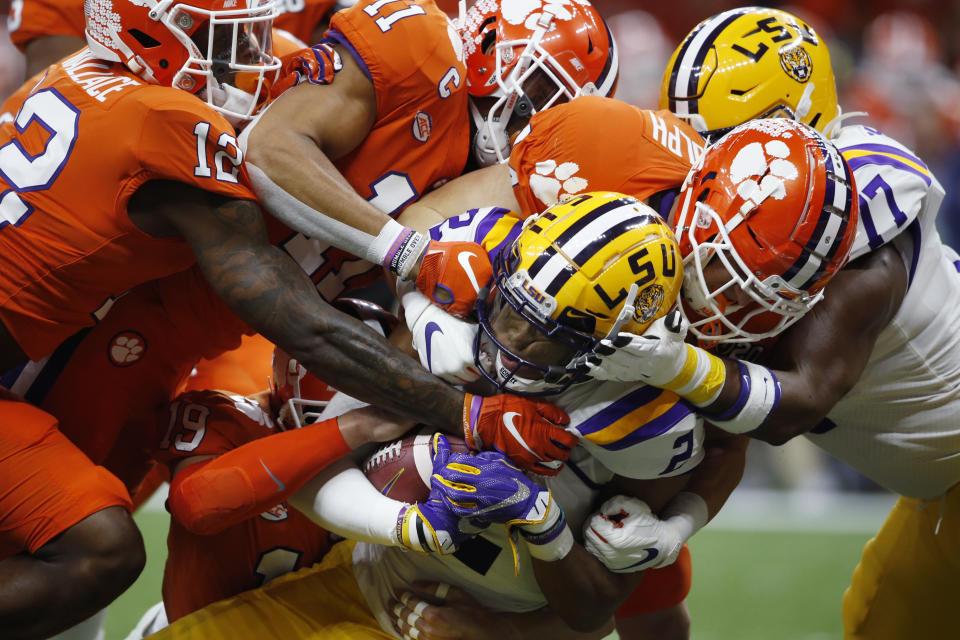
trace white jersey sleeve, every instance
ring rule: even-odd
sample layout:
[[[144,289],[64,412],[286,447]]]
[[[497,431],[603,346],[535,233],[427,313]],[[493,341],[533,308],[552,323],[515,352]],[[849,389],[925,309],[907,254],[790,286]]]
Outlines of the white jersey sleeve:
[[[851,168],[859,196],[860,214],[857,233],[851,252],[851,259],[857,258],[889,242],[917,219],[924,225],[928,224],[927,218],[935,217],[945,191],[925,164],[904,146],[873,128],[861,125],[843,126],[834,142]]]

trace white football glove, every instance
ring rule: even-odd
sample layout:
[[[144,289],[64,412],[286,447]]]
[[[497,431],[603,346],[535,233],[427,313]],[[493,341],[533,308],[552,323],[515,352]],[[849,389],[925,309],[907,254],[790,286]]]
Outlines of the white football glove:
[[[674,380],[687,361],[688,355],[684,341],[687,331],[687,325],[680,311],[673,311],[653,322],[642,335],[622,333],[611,339],[603,339],[596,353],[583,358],[582,364],[593,379],[628,382],[639,381],[655,386],[660,386]]]
[[[423,366],[442,379],[453,384],[467,384],[482,377],[475,365],[473,347],[477,331],[477,325],[454,317],[436,305],[409,283],[399,283],[398,288],[403,293],[401,298],[404,308],[404,316],[413,336],[412,341]]]
[[[682,527],[658,518],[643,500],[627,496],[615,496],[604,503],[599,511],[591,516],[584,525],[584,546],[613,573],[628,573],[665,566],[674,562],[687,538]]]

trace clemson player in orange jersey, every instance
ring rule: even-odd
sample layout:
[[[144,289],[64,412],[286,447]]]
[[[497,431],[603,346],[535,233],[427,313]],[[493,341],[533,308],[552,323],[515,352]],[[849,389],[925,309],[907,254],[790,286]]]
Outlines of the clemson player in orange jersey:
[[[703,153],[703,140],[692,128],[669,112],[644,110],[619,101],[593,96],[586,96],[535,115],[514,142],[508,161],[468,173],[424,197],[406,210],[400,221],[408,225],[433,224],[482,202],[531,215],[579,193],[596,190],[620,191],[645,201],[666,218],[673,207],[679,189],[691,167]],[[690,552],[684,551],[677,563],[647,572],[637,589],[617,613],[617,628],[622,638],[677,637],[688,637],[689,618],[683,603],[691,584]],[[710,429],[707,446],[711,453],[694,475],[704,497],[714,492],[706,487],[722,487],[720,499],[707,499],[710,518],[718,511],[741,477],[746,440]],[[433,373],[443,374],[434,366]]]
[[[252,113],[275,65],[268,48],[273,4],[225,8],[226,0],[206,0],[196,5],[176,5],[173,16],[137,3],[86,2],[90,48],[52,67],[20,103],[15,120],[0,126],[0,264],[6,273],[0,291],[0,370],[7,372],[46,357],[78,330],[93,324],[111,300],[136,284],[177,272],[197,261],[210,285],[245,322],[286,347],[311,369],[336,378],[340,388],[457,431],[463,428],[496,429],[504,400],[471,398],[406,363],[394,349],[324,303],[299,269],[267,241],[262,215],[246,185],[247,175],[228,118],[239,122]],[[133,580],[143,563],[142,541],[126,511],[129,499],[119,483],[87,459],[57,431],[55,418],[20,401],[1,401],[0,485],[17,489],[0,496],[0,525],[3,559],[0,563],[0,625],[10,637],[35,637],[66,628],[109,602]],[[521,408],[527,426],[546,429],[549,425],[533,404]]]
[[[9,5],[8,22],[11,41],[24,53],[27,59],[26,78],[31,77],[56,61],[86,46],[83,0],[11,0]],[[336,0],[288,0],[278,3],[279,14],[274,21],[275,54],[281,57],[319,39],[326,27],[328,15],[337,9]]]

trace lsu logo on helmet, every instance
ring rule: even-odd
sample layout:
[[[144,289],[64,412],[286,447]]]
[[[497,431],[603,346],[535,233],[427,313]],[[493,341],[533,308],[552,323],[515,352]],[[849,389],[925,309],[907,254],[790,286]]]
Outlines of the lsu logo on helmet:
[[[499,339],[494,328],[498,314],[509,311],[518,314],[554,345],[564,345],[570,363],[583,354],[593,352],[604,338],[622,332],[642,334],[651,323],[668,312],[679,296],[684,268],[673,230],[650,207],[630,196],[612,192],[588,192],[553,206],[529,220],[509,249],[501,252],[495,259],[495,294],[478,298],[477,311],[481,332],[475,344],[475,360],[483,376],[501,388],[528,395],[556,394],[584,377],[568,364],[548,365],[531,361]],[[540,378],[530,378],[537,371]]]
[[[498,285],[505,297],[530,306],[545,324],[559,324],[580,337],[579,343],[586,347],[610,333],[628,301],[634,309],[619,330],[640,334],[652,322],[667,312],[679,293],[682,276],[682,266],[676,241],[668,225],[650,208],[632,197],[613,192],[594,192],[581,195],[549,208],[524,229],[503,261],[498,261],[497,270]],[[633,284],[637,287],[632,302],[627,299]]]

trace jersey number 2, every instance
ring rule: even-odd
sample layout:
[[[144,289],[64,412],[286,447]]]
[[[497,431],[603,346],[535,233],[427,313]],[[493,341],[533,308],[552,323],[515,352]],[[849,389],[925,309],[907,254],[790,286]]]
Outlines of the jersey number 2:
[[[78,133],[79,110],[54,89],[48,88],[31,95],[25,100],[14,121],[17,131],[23,134],[34,120],[50,134],[45,147],[38,155],[30,155],[16,138],[0,147],[0,174],[11,188],[0,194],[0,228],[10,224],[18,226],[32,213],[33,207],[20,197],[20,193],[49,189],[63,169],[73,149]]]

